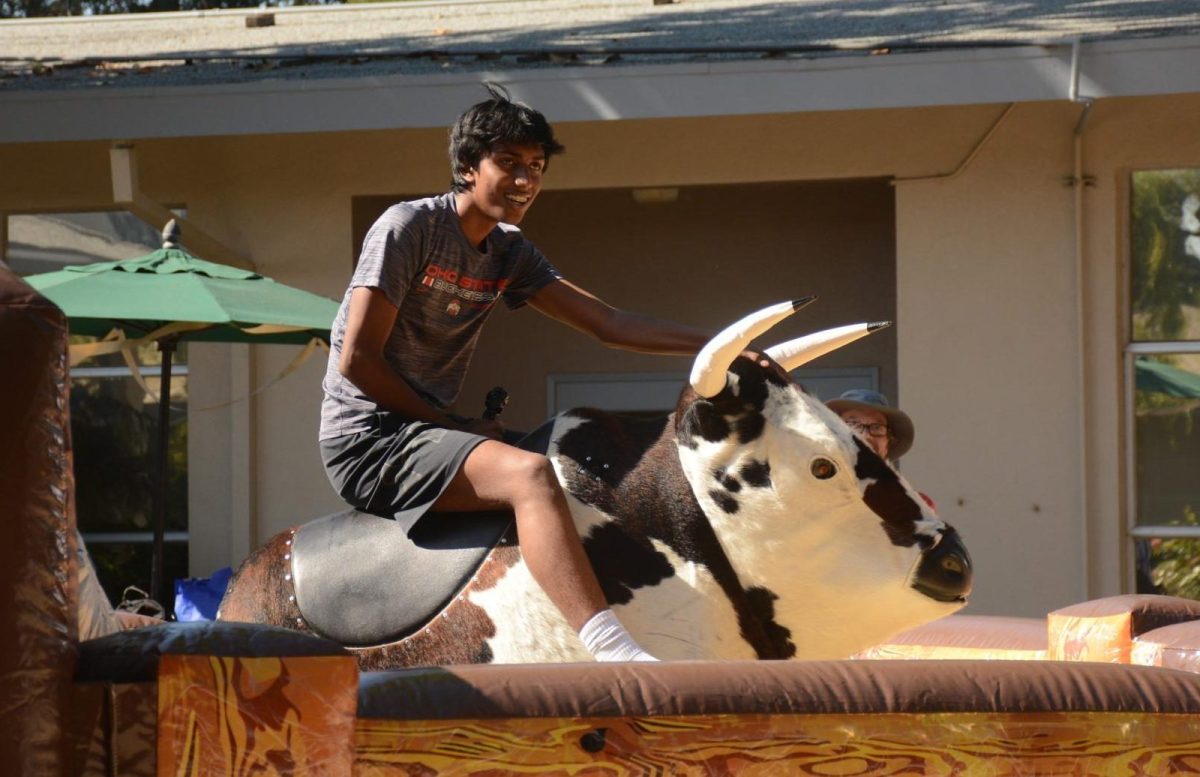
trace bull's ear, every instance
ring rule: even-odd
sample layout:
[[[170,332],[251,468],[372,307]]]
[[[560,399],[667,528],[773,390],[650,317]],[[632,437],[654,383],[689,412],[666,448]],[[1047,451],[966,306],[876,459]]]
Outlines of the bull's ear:
[[[775,304],[747,316],[724,329],[710,340],[695,357],[690,376],[690,384],[699,396],[707,398],[717,395],[725,386],[727,369],[740,352],[755,338],[763,334],[780,321],[815,300],[815,295],[796,300]]]
[[[828,329],[789,341],[769,348],[766,353],[788,371],[798,368],[804,364],[879,330],[891,326],[892,322],[859,323]]]

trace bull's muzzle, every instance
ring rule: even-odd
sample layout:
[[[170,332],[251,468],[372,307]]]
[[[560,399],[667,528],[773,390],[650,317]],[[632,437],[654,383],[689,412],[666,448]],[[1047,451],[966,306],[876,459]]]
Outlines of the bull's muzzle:
[[[972,581],[972,566],[970,558],[956,531],[948,529],[936,546],[924,552],[913,577],[912,587],[924,595],[941,602],[963,602],[971,591]]]

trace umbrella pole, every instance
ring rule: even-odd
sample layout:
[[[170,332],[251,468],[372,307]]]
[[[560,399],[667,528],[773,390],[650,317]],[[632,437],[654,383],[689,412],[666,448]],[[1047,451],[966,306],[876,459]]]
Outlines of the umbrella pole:
[[[172,362],[172,356],[176,348],[176,338],[168,337],[157,342],[161,356],[157,466],[153,511],[154,527],[151,578],[151,597],[157,600],[168,612],[171,608],[164,573],[164,553],[167,489],[169,466],[168,448],[169,442],[170,386]]]

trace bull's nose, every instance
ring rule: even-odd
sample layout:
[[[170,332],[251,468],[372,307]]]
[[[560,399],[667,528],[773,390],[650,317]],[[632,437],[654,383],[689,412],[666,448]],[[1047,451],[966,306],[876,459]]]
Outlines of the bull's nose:
[[[952,529],[948,529],[936,547],[924,552],[914,576],[912,587],[918,591],[936,600],[946,602],[964,601],[972,587],[972,567],[970,558],[957,533]]]

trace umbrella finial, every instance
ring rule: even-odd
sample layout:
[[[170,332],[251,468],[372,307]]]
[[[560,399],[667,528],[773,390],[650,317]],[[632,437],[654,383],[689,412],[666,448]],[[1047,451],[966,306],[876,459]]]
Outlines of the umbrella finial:
[[[163,244],[163,248],[177,248],[179,245],[179,239],[181,235],[181,230],[176,220],[171,218],[164,227],[162,232]]]

